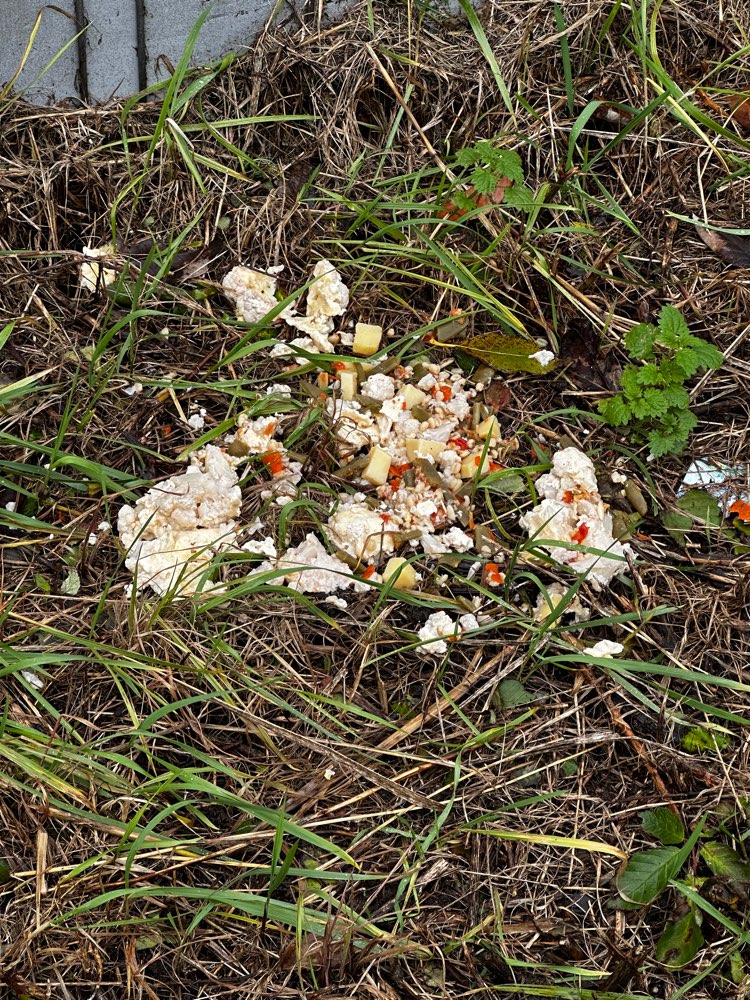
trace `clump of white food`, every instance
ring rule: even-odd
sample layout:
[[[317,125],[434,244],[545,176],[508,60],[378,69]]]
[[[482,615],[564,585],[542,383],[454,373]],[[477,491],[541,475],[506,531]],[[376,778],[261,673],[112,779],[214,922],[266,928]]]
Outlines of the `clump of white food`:
[[[624,648],[623,644],[615,641],[607,640],[600,640],[594,645],[583,650],[584,654],[606,658],[610,658],[623,652]]]
[[[386,523],[380,515],[355,499],[346,499],[328,520],[327,525],[328,536],[332,545],[344,551],[357,560],[376,561],[382,556],[394,551],[395,545],[393,534],[386,530]]]
[[[541,622],[548,618],[568,594],[568,589],[561,584],[555,582],[547,587],[547,597],[542,591],[538,596],[534,611],[534,618],[536,622]],[[587,621],[590,617],[591,611],[583,605],[577,593],[574,598],[566,605],[562,613],[564,615],[573,614],[576,622]]]
[[[118,514],[118,530],[121,541],[127,550],[126,567],[137,575],[138,590],[148,587],[161,595],[173,589],[178,597],[196,593],[203,572],[216,553],[234,548],[241,503],[241,493],[234,467],[220,448],[210,445],[191,458],[191,467],[183,474],[171,478],[150,490],[132,506],[124,506]],[[212,589],[210,582],[203,589]]]
[[[430,615],[424,625],[416,633],[422,644],[415,650],[421,655],[442,655],[446,653],[448,648],[446,639],[454,640],[459,637],[462,632],[474,630],[479,627],[476,617],[472,614],[464,614],[456,622],[442,610]]]
[[[264,272],[243,266],[236,266],[223,278],[222,285],[227,296],[235,305],[238,318],[248,323],[259,323],[278,303],[275,295],[277,283],[275,277]]]
[[[333,317],[344,314],[349,302],[349,292],[339,273],[328,260],[321,260],[315,265],[312,276],[313,282],[307,294],[306,313],[305,317],[285,316],[286,322],[308,336],[292,340],[293,345],[312,352],[333,353],[334,347],[328,338],[333,331],[335,325]]]
[[[555,354],[549,350],[543,349],[529,356],[531,360],[535,360],[539,363],[541,367],[547,367],[551,362],[555,360]]]
[[[329,554],[318,538],[309,532],[302,543],[294,548],[288,549],[282,558],[275,563],[275,567],[281,569],[288,567],[307,567],[299,571],[289,572],[284,576],[290,589],[308,593],[323,593],[328,594],[334,591],[347,589],[353,585],[356,591],[367,590],[368,586],[356,580],[347,564],[335,557]]]
[[[99,259],[110,256],[114,253],[113,245],[109,244],[99,248],[86,246],[82,247],[82,254],[88,259],[80,264],[80,286],[83,291],[90,293],[114,283],[117,277],[117,271],[100,263],[94,263]]]
[[[613,577],[622,572],[626,565],[622,559],[580,550],[574,547],[545,546],[545,541],[558,542],[604,551],[616,557],[623,557],[630,547],[614,540],[612,532],[612,519],[599,494],[594,467],[591,459],[577,448],[569,447],[557,452],[553,460],[553,470],[537,480],[537,491],[545,499],[519,521],[536,543],[544,546],[553,560],[587,577],[597,590],[608,585]]]

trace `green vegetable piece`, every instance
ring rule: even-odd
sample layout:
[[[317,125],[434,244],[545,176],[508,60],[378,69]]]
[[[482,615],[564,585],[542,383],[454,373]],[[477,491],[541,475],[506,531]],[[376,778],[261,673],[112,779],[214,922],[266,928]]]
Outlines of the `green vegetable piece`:
[[[656,960],[670,969],[679,969],[689,964],[695,957],[704,944],[704,938],[697,922],[697,914],[692,910],[676,922],[668,924],[656,945],[655,954]]]
[[[664,845],[679,845],[684,841],[685,837],[684,827],[681,820],[669,808],[662,806],[652,810],[639,812],[644,832],[656,838]]]

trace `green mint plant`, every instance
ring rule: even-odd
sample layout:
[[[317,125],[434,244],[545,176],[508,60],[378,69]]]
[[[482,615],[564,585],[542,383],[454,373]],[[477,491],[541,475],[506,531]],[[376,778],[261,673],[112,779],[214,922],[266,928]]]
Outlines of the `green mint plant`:
[[[708,342],[691,334],[684,318],[676,308],[665,304],[660,313],[657,325],[641,323],[634,327],[625,335],[624,344],[633,361],[625,366],[621,378],[621,392],[599,403],[599,411],[609,426],[627,426],[634,438],[647,441],[652,455],[679,454],[684,448],[691,432],[697,424],[697,417],[690,410],[690,397],[684,386],[685,381],[697,373],[721,367],[723,354]]]
[[[451,192],[452,207],[463,212],[482,206],[504,203],[510,207],[527,211],[533,202],[533,194],[524,184],[524,172],[521,158],[517,152],[496,146],[489,140],[479,140],[472,146],[461,149],[454,160],[459,167],[474,167],[468,178],[469,188],[465,191],[455,190]]]

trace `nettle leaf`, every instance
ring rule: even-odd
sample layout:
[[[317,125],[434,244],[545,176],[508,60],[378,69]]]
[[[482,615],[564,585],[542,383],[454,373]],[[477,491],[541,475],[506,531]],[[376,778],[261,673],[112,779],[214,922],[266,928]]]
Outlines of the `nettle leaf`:
[[[648,363],[636,369],[637,373],[637,378],[640,385],[645,386],[659,386],[663,380],[660,367],[653,363]]]
[[[661,457],[670,454],[679,454],[683,449],[686,443],[687,438],[680,438],[676,435],[658,430],[653,430],[648,434],[647,439],[650,451],[655,457]]]
[[[668,885],[669,881],[677,875],[684,861],[683,852],[675,847],[661,847],[635,853],[628,862],[625,868],[616,879],[617,888],[623,898],[631,902],[645,905],[658,897]]]
[[[727,845],[714,842],[706,842],[700,849],[701,856],[713,874],[717,876],[725,876],[742,885],[750,885],[750,864],[741,857],[737,851]]]
[[[661,390],[664,398],[670,409],[684,410],[689,407],[690,400],[689,393],[681,386],[672,385],[666,386]]]
[[[630,329],[624,336],[624,345],[628,352],[634,357],[640,359],[647,359],[653,356],[653,347],[658,334],[657,328],[650,324],[641,323]]]
[[[628,423],[632,415],[632,411],[622,395],[618,395],[602,401],[598,404],[599,411],[607,424],[611,426],[620,426]]]
[[[468,167],[474,165],[480,158],[480,157],[476,149],[472,147],[467,147],[458,151],[455,158],[456,163],[460,166]]]
[[[669,408],[669,404],[665,398],[662,390],[655,388],[648,388],[644,390],[643,397],[647,412],[646,416],[658,417],[663,416]]]
[[[689,347],[680,349],[675,353],[674,362],[686,377],[690,377],[696,373],[700,366],[698,354],[694,349]]]
[[[518,184],[523,184],[524,176],[522,161],[520,156],[516,151],[504,149],[500,151],[495,167],[496,172]]]
[[[724,355],[715,346],[697,337],[690,336],[687,346],[695,353],[700,369],[718,369],[724,361]]]
[[[681,844],[685,838],[684,826],[680,818],[667,807],[661,806],[653,810],[639,811],[643,830],[650,835],[656,837],[664,846]]]
[[[470,176],[470,182],[474,187],[477,193],[489,195],[494,193],[497,183],[497,178],[494,173],[478,165],[472,172]]]
[[[701,930],[697,922],[697,914],[693,909],[679,920],[667,925],[656,946],[655,953],[656,960],[670,969],[678,969],[682,968],[691,962],[705,943]]]
[[[675,424],[676,434],[686,440],[692,430],[697,426],[698,420],[695,414],[688,410],[680,410],[675,417]]]
[[[460,349],[483,361],[498,370],[512,373],[525,372],[533,374],[549,373],[557,366],[557,359],[543,366],[531,355],[539,353],[540,349],[536,343],[525,338],[508,336],[498,333],[486,333],[456,345]]]
[[[494,707],[500,710],[505,710],[523,706],[533,702],[534,698],[525,688],[522,683],[513,678],[508,678],[500,682],[493,693],[491,700]]]
[[[642,388],[639,382],[638,373],[638,367],[631,365],[627,365],[623,371],[621,377],[621,387],[629,401],[641,398]]]
[[[666,347],[675,348],[684,346],[691,337],[687,323],[678,309],[670,305],[664,305],[659,314],[658,327],[658,341]]]

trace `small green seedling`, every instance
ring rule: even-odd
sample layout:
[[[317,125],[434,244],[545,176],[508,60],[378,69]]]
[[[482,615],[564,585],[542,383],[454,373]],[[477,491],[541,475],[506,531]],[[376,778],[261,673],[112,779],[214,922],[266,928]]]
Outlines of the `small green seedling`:
[[[469,188],[465,191],[455,190],[451,191],[451,201],[446,207],[446,215],[453,209],[455,218],[479,206],[486,206],[503,202],[510,207],[527,211],[533,202],[533,194],[524,184],[524,172],[521,158],[517,152],[497,146],[487,140],[479,140],[472,146],[461,149],[456,156],[455,163],[461,167],[474,167],[468,178]]]
[[[676,308],[665,305],[660,312],[658,324],[638,324],[625,335],[624,344],[634,362],[625,366],[621,378],[621,392],[599,404],[599,410],[606,423],[612,426],[627,426],[635,438],[647,441],[653,455],[679,454],[684,448],[691,432],[697,423],[697,418],[690,410],[690,397],[684,386],[685,381],[697,373],[721,367],[723,354],[711,344],[690,333],[686,321]]]

